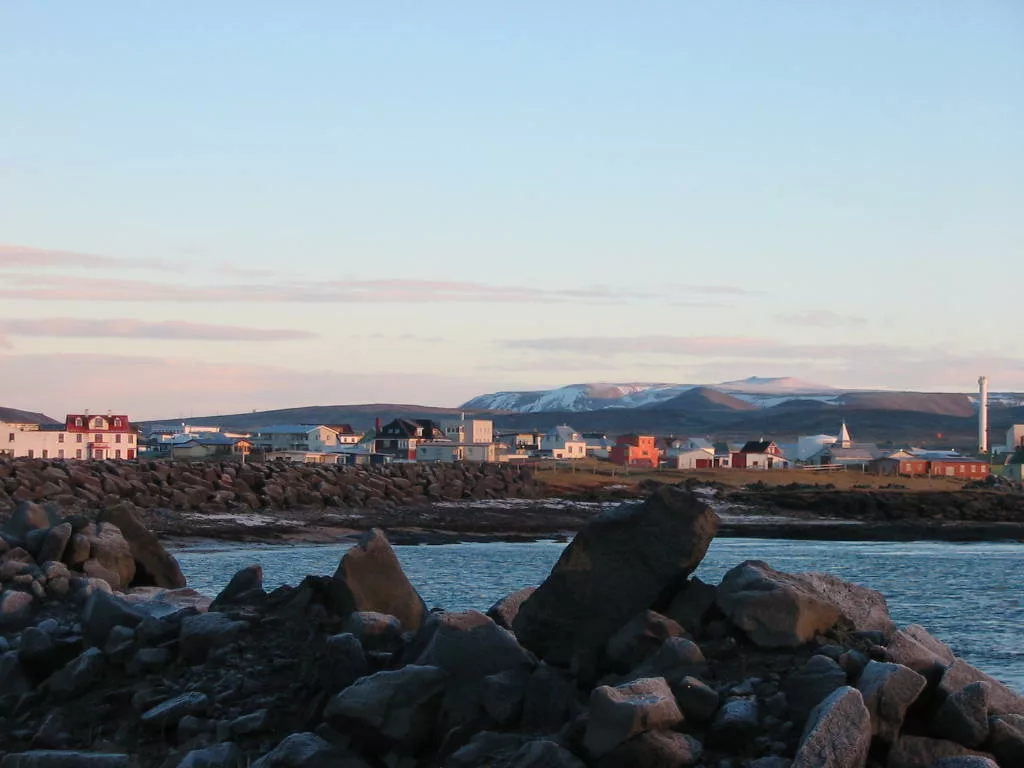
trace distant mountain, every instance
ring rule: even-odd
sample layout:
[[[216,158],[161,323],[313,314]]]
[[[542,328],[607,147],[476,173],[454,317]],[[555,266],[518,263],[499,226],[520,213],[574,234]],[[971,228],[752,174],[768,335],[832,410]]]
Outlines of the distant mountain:
[[[57,420],[49,417],[42,413],[30,412],[12,408],[0,407],[0,422],[42,424],[55,424],[62,423]]]
[[[768,378],[753,376],[743,379],[724,382],[714,387],[724,392],[748,394],[775,395],[797,395],[820,394],[841,391],[827,385],[822,385],[792,377],[782,377]]]
[[[663,411],[674,411],[678,410],[706,412],[711,411],[744,411],[757,410],[758,406],[748,401],[716,389],[702,386],[689,389],[669,399],[649,404],[642,407]]]
[[[837,405],[855,409],[871,409],[901,411],[972,418],[978,409],[966,394],[948,393],[890,392],[877,391],[875,392],[850,392],[842,394],[834,400]]]

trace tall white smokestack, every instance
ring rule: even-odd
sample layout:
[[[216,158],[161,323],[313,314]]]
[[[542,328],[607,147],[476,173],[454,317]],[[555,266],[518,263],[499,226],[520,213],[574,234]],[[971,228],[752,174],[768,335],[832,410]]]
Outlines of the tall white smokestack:
[[[986,376],[982,376],[978,378],[979,390],[978,442],[979,450],[981,454],[988,453],[988,380]]]

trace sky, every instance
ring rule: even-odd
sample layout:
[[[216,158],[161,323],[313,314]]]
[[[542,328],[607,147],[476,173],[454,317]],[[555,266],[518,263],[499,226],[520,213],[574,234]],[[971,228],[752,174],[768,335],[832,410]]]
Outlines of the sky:
[[[0,0],[0,405],[61,416],[87,408],[162,419],[318,404],[398,402],[453,406],[485,391],[554,387],[582,381],[708,383],[750,376],[792,376],[837,387],[969,391],[987,373],[994,391],[1024,390],[1019,314],[1024,258],[1024,4],[1017,0],[822,3],[815,0],[695,2],[328,2],[22,3]]]

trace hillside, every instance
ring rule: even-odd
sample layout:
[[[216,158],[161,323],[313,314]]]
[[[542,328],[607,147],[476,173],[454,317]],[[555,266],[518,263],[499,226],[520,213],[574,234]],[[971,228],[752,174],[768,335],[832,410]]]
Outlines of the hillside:
[[[877,392],[848,392],[836,398],[836,403],[848,407],[925,413],[970,418],[976,413],[976,409],[970,398],[966,394],[953,393]]]
[[[17,423],[53,424],[62,423],[57,420],[40,413],[21,410],[12,408],[0,407],[0,421],[4,422]]]
[[[757,406],[748,401],[709,387],[702,386],[687,390],[669,399],[659,402],[651,403],[641,407],[663,411],[744,411],[757,410]]]

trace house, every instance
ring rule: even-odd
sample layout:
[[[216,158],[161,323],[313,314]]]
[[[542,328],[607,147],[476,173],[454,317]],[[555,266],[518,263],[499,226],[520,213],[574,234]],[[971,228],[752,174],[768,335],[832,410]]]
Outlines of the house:
[[[80,414],[68,414],[64,424],[21,424],[17,425],[0,423],[0,456],[68,460],[136,460],[138,453],[138,432],[126,415],[119,414],[93,415],[86,412]]]
[[[354,431],[351,425],[347,424],[339,424],[335,425],[324,425],[326,429],[332,431],[335,435],[335,445],[341,446],[346,445],[354,445],[358,444],[363,435]]]
[[[585,457],[587,444],[580,433],[565,424],[554,428],[543,436],[539,453],[542,457],[557,459],[579,459]]]
[[[508,446],[512,450],[517,453],[521,452],[534,453],[538,453],[541,449],[544,433],[533,431],[535,432],[514,432],[498,433],[497,438],[498,442]]]
[[[421,442],[416,451],[416,462],[443,462],[447,463],[460,461],[477,462],[493,462],[497,460],[497,448],[495,443],[472,443],[441,441]]]
[[[728,443],[723,441],[713,443],[713,467],[720,468],[728,468],[732,466],[732,456],[734,452],[733,446]]]
[[[191,459],[228,458],[251,453],[252,443],[244,439],[231,437],[222,434],[204,435],[189,436],[186,440],[176,442],[169,444],[169,454],[172,459]]]
[[[928,474],[929,462],[907,451],[901,449],[883,455],[869,462],[866,468],[868,472],[884,476],[915,476]]]
[[[867,469],[872,462],[883,457],[883,453],[874,443],[856,443],[853,439],[847,426],[843,420],[837,439],[830,445],[824,446],[806,459],[806,463],[817,466],[826,466]]]
[[[418,447],[425,442],[445,440],[445,435],[440,425],[428,419],[414,420],[397,418],[380,428],[376,434],[374,452],[389,455],[395,460],[416,461]]]
[[[708,469],[713,467],[715,458],[713,448],[677,452],[667,455],[662,464],[669,468],[680,470],[689,469]]]
[[[625,466],[658,468],[660,461],[661,452],[657,445],[657,438],[652,435],[627,434],[619,437],[609,453],[609,459],[614,463]]]
[[[494,442],[493,421],[481,419],[463,419],[441,421],[441,427],[444,433],[445,438],[454,442],[472,444],[490,444]]]
[[[358,443],[359,436],[354,433],[348,425],[330,426],[326,425],[284,424],[258,428],[252,436],[253,446],[269,453],[282,451],[299,452],[323,452],[341,445]],[[342,435],[338,430],[345,427],[349,431],[344,436],[344,441],[340,440]]]
[[[820,452],[823,448],[834,445],[840,440],[837,435],[818,434],[814,435],[798,436],[796,446],[795,452],[789,455],[797,461],[804,462],[809,460],[811,456]]]
[[[761,439],[756,441],[748,441],[739,451],[732,454],[732,467],[736,469],[753,469],[762,470],[785,469],[790,467],[791,463],[783,454],[780,448],[774,441]]]
[[[610,438],[605,434],[597,432],[592,432],[588,433],[583,433],[582,437],[586,443],[586,455],[601,458],[608,458],[611,450],[615,444],[615,440]]]
[[[714,450],[712,442],[706,438],[696,437],[685,438],[675,437],[667,437],[660,440],[663,452],[666,457],[670,457],[684,453],[690,453],[696,451],[709,451],[713,456]]]
[[[952,477],[960,479],[983,479],[991,473],[991,466],[987,460],[959,457],[961,458],[950,458],[934,459],[929,461],[929,475],[933,476]]]

